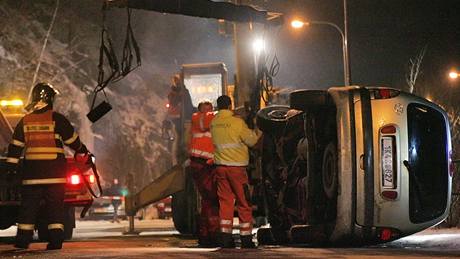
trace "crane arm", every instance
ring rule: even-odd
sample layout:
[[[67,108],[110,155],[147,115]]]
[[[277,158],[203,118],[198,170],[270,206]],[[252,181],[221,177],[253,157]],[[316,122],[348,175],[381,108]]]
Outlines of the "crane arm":
[[[278,24],[282,23],[281,14],[277,13],[273,13],[263,10],[259,10],[253,7],[245,5],[239,5],[227,2],[216,2],[209,0],[107,0],[108,6],[112,5],[120,7],[124,7],[128,6],[129,8],[154,11],[165,13],[180,14],[190,16],[206,18],[222,19],[235,22],[250,22],[263,23]]]

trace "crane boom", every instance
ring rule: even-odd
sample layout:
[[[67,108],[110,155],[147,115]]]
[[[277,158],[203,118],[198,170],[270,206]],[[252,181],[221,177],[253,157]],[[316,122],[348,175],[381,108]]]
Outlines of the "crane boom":
[[[122,7],[128,6],[129,8],[154,11],[164,13],[180,14],[190,16],[206,18],[222,19],[235,22],[250,22],[263,23],[278,24],[282,22],[282,16],[278,13],[274,13],[263,10],[259,10],[253,7],[245,5],[240,5],[227,2],[216,2],[209,0],[128,0],[110,0],[106,2],[110,5]]]

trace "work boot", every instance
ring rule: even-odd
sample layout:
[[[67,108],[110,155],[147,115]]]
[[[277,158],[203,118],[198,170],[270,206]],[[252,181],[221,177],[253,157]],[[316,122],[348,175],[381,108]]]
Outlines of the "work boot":
[[[57,250],[62,249],[62,243],[49,243],[46,248],[46,250]]]
[[[15,248],[22,249],[28,249],[29,246],[30,245],[22,242],[16,242],[14,245]]]
[[[240,236],[241,242],[241,248],[256,248],[256,247],[253,241],[252,240],[252,235],[242,235],[244,236]]]
[[[18,229],[14,247],[17,248],[24,249],[28,249],[29,245],[31,242],[33,238],[33,230],[26,230]]]
[[[233,237],[231,233],[221,233],[221,247],[224,248],[235,248],[236,246]]]
[[[49,243],[47,246],[47,250],[53,250],[60,249],[62,248],[62,244],[64,240],[64,235],[63,230],[59,229],[50,229],[49,232]]]
[[[207,238],[203,237],[199,237],[198,242],[199,247],[204,248],[213,248],[218,247],[220,246],[216,239],[212,239],[208,237]]]

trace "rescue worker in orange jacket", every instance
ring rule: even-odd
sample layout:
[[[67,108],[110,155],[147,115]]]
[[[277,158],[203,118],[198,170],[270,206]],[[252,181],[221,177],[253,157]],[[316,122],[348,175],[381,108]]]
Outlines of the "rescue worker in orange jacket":
[[[217,238],[217,234],[219,230],[219,214],[217,192],[215,180],[215,169],[213,165],[213,154],[214,150],[210,130],[210,124],[214,116],[212,103],[205,101],[198,104],[198,111],[192,115],[191,134],[191,139],[189,148],[190,158],[190,166],[195,184],[201,196],[201,211],[198,223],[198,233],[199,237],[198,242],[201,247],[214,247],[218,246]]]
[[[254,248],[255,246],[252,240],[252,211],[249,194],[248,183],[248,178],[246,170],[249,160],[248,147],[254,146],[257,142],[261,134],[258,130],[250,130],[242,119],[234,116],[231,110],[231,101],[230,97],[223,95],[217,99],[218,110],[217,114],[211,123],[211,131],[213,143],[215,148],[214,155],[214,162],[216,166],[217,190],[219,201],[220,228],[222,240],[222,246],[226,248],[233,248],[235,245],[232,235],[234,206],[236,201],[237,208],[240,225],[241,248]]]
[[[41,202],[44,201],[45,211],[47,215],[49,236],[47,250],[62,249],[64,221],[64,199],[66,179],[66,160],[63,147],[64,144],[75,150],[81,162],[86,162],[89,157],[89,153],[85,145],[81,143],[79,137],[70,123],[63,115],[53,111],[53,103],[55,96],[58,92],[48,83],[39,83],[32,89],[31,103],[25,108],[32,112],[21,118],[14,131],[12,141],[8,147],[7,164],[12,168],[17,168],[20,157],[24,153],[22,173],[21,206],[19,211],[18,226],[15,247],[20,248],[28,248],[33,236],[34,226]]]

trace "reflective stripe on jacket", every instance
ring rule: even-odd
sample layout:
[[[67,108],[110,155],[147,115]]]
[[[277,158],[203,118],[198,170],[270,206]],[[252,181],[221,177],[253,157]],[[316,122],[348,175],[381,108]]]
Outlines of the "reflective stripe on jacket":
[[[205,113],[197,112],[192,115],[191,134],[190,149],[189,151],[191,156],[196,157],[207,159],[212,159],[213,157],[214,148],[213,144],[210,130],[210,126],[211,122],[215,115],[211,112]]]
[[[248,145],[250,147],[257,143],[259,136],[254,130],[249,129],[244,121],[240,118],[233,116],[233,112],[229,110],[220,110],[212,121],[211,124],[211,133],[215,149],[214,154],[214,163],[219,165],[236,166],[247,166],[249,161]]]
[[[32,113],[25,116],[23,122],[25,141],[25,160],[52,160],[56,159],[58,153],[64,153],[61,141],[59,146],[56,145],[55,123],[53,120],[53,110],[49,110],[43,113]]]

